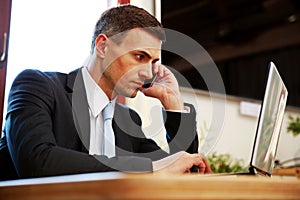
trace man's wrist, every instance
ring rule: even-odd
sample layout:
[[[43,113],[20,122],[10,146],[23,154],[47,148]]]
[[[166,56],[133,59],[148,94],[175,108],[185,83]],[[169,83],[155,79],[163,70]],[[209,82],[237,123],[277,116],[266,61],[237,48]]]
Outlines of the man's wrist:
[[[169,166],[172,164],[185,154],[185,152],[183,151],[179,151],[181,152],[178,152],[162,159],[156,161],[152,161],[152,164],[153,172],[157,172],[159,171],[163,172],[164,171],[166,172]]]

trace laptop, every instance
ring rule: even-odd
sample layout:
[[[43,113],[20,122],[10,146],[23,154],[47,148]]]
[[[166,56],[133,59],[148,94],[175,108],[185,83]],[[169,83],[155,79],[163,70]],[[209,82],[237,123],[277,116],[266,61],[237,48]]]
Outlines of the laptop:
[[[260,111],[257,127],[256,133],[253,146],[252,153],[249,170],[248,172],[241,172],[225,173],[232,175],[256,175],[271,176],[275,164],[275,160],[278,143],[282,124],[287,100],[288,92],[286,87],[274,63],[270,61],[268,68],[268,73],[267,80],[264,97]]]

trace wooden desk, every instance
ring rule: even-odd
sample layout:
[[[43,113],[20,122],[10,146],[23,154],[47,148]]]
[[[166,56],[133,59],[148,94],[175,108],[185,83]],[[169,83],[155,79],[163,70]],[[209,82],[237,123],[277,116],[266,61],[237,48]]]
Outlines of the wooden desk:
[[[300,179],[282,178],[276,177],[272,178],[254,177],[214,176],[210,177],[198,175],[163,175],[141,174],[131,175],[119,173],[96,173],[89,174],[32,179],[0,182],[0,199],[10,200],[11,199],[15,200],[20,199],[24,200],[29,199],[60,199],[64,200],[73,199],[145,199],[240,199],[300,199]]]

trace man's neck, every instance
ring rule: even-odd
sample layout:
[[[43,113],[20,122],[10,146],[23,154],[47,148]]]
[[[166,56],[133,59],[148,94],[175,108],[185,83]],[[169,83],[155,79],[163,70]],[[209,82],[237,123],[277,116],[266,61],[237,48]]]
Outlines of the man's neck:
[[[111,81],[106,78],[101,66],[102,66],[102,64],[99,60],[95,59],[94,60],[92,55],[91,58],[86,67],[89,73],[98,86],[103,90],[109,99],[110,100],[114,99],[117,95],[112,88],[113,88],[113,85],[111,83]]]

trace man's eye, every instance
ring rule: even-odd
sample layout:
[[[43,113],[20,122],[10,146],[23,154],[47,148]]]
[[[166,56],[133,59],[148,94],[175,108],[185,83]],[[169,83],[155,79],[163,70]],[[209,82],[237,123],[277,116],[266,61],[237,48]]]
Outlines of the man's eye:
[[[138,54],[135,55],[138,60],[143,60],[144,59],[144,55]]]

